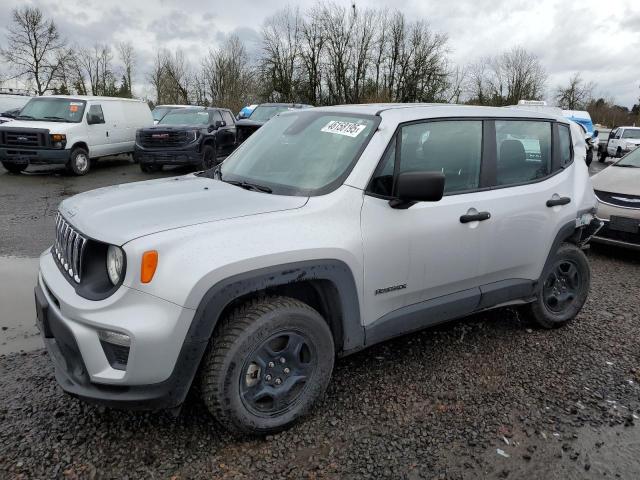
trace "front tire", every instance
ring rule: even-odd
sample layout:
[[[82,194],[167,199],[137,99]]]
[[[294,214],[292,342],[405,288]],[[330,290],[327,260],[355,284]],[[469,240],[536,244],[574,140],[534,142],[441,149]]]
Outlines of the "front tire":
[[[212,342],[203,362],[200,381],[203,400],[211,414],[227,429],[236,433],[262,435],[279,431],[287,428],[308,412],[317,400],[324,394],[330,379],[334,362],[334,341],[329,327],[319,313],[306,304],[288,297],[271,297],[251,301],[237,309],[223,321],[216,330]]]
[[[75,147],[71,152],[70,157],[68,161],[66,166],[68,171],[74,175],[79,176],[85,175],[89,172],[91,164],[88,153],[85,149],[80,147]]]
[[[207,144],[202,147],[202,162],[201,167],[204,171],[212,168],[218,164],[216,151],[213,145]]]
[[[556,328],[566,325],[579,313],[587,299],[590,285],[590,266],[583,251],[573,244],[563,243],[553,256],[548,266],[543,273],[538,289],[536,300],[526,307],[533,321],[543,328],[549,329]]]
[[[26,169],[28,165],[26,164],[17,164],[9,162],[2,162],[3,167],[9,172],[13,174],[18,174],[25,170]]]

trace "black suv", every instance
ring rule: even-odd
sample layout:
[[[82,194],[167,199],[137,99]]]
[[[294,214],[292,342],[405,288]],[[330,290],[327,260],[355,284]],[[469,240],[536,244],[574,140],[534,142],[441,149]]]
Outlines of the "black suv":
[[[232,113],[228,109],[217,108],[193,107],[171,110],[155,126],[138,130],[136,134],[136,141],[134,159],[139,164],[142,171],[147,173],[156,172],[162,169],[163,165],[190,165],[203,169],[208,169],[218,164],[238,146],[236,126]]]

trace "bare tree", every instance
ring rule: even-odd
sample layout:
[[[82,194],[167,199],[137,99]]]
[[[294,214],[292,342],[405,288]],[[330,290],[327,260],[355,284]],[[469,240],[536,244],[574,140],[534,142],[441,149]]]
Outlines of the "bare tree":
[[[261,71],[267,87],[270,91],[265,92],[269,97],[275,93],[280,101],[295,101],[297,63],[299,58],[302,23],[300,12],[298,8],[287,7],[266,20],[262,31],[263,47],[263,56],[261,60]]]
[[[169,96],[168,100],[172,103],[189,104],[189,89],[193,80],[192,77],[190,67],[186,59],[182,50],[177,50],[173,55],[167,54],[164,59],[164,71],[166,75],[165,84],[165,88]]]
[[[560,107],[569,110],[584,110],[586,107],[592,99],[592,93],[595,87],[595,84],[591,82],[587,83],[581,77],[580,73],[575,73],[569,80],[569,84],[565,87],[557,87],[555,93],[556,104]]]
[[[165,92],[164,88],[166,81],[165,59],[168,53],[164,51],[157,51],[154,61],[153,67],[147,78],[155,91],[156,95],[156,105],[159,104],[165,103],[164,98]]]
[[[8,29],[8,47],[1,50],[2,57],[17,71],[15,77],[21,77],[34,82],[37,94],[41,95],[52,89],[57,75],[65,56],[60,53],[64,51],[65,43],[52,19],[48,21],[38,7],[23,7],[12,11],[12,23]]]
[[[252,72],[246,50],[240,39],[236,35],[231,35],[220,48],[209,51],[208,55],[203,62],[203,78],[213,105],[228,108],[236,112],[249,102],[253,90],[252,85]]]
[[[474,97],[470,100],[474,103],[501,106],[515,104],[522,99],[539,100],[543,96],[547,75],[538,58],[533,54],[520,47],[516,47],[495,57],[484,58],[477,64],[471,67],[472,89]]]
[[[126,80],[126,92],[130,98],[132,95],[132,79],[133,71],[135,64],[135,54],[132,42],[121,42],[117,44],[117,49],[122,63],[124,68],[124,77]]]
[[[83,48],[77,49],[77,61],[83,73],[84,78],[88,79],[89,88],[92,95],[100,95],[113,96],[117,94],[116,79],[113,70],[113,53],[108,45],[96,43],[91,49]]]

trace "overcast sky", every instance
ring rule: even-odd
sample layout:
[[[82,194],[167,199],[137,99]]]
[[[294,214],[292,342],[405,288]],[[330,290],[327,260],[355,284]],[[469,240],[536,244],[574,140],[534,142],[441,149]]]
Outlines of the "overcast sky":
[[[547,87],[548,91],[565,82],[575,72],[581,72],[584,78],[597,84],[594,94],[614,98],[618,104],[631,107],[640,97],[640,0],[482,0],[356,0],[357,7],[398,8],[410,19],[426,19],[434,30],[449,35],[450,59],[463,65],[519,44],[539,56],[549,75]],[[64,36],[72,43],[90,47],[96,42],[113,43],[124,40],[133,41],[139,64],[134,86],[136,95],[151,95],[144,74],[158,48],[182,48],[196,65],[209,48],[217,46],[229,33],[237,33],[252,51],[259,49],[260,28],[264,19],[288,4],[306,6],[314,4],[315,0],[142,0],[2,0],[0,15],[0,28],[4,29],[10,21],[10,11],[13,7],[29,4],[37,5],[57,23]],[[334,0],[349,7],[353,0]],[[4,42],[5,34],[1,31],[0,44]]]

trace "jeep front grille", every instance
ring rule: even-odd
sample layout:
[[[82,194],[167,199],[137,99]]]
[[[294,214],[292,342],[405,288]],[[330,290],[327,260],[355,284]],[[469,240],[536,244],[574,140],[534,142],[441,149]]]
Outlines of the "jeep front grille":
[[[80,283],[81,279],[83,254],[87,243],[87,238],[82,235],[77,231],[58,213],[56,220],[56,238],[52,250],[54,258],[58,263],[62,270],[76,283]]]

